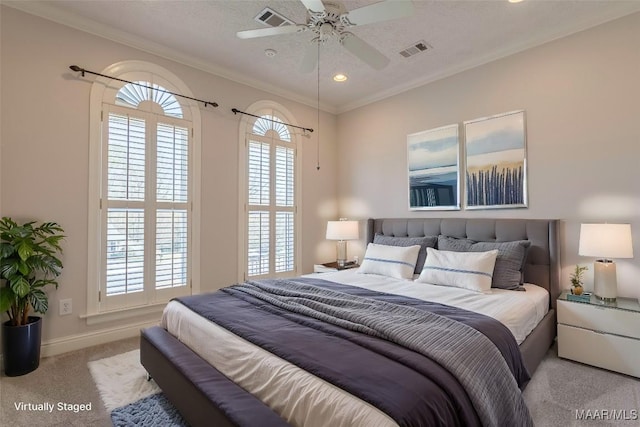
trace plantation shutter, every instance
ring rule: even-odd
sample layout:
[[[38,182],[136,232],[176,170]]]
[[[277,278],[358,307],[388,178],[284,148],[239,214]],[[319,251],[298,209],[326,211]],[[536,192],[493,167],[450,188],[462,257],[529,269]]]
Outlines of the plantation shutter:
[[[296,180],[296,149],[290,138],[289,130],[281,123],[273,124],[267,120],[258,119],[247,141],[247,205],[246,275],[250,277],[261,276],[282,276],[293,275],[296,269],[296,202],[295,198]]]
[[[275,186],[276,190],[275,199],[276,208],[275,241],[275,273],[293,271],[295,267],[295,246],[294,233],[295,229],[294,214],[294,190],[295,186],[294,177],[294,163],[295,153],[294,149],[289,147],[277,146],[275,160]]]
[[[106,124],[103,137],[106,142],[103,149],[106,173],[103,177],[103,206],[104,266],[102,286],[105,298],[101,303],[104,310],[150,303],[188,293],[189,283],[190,214],[189,185],[189,128],[182,124],[184,120],[177,118],[170,118],[114,106],[106,106]]]
[[[157,174],[156,195],[158,209],[156,213],[156,253],[155,284],[156,288],[167,288],[187,285],[188,211],[188,128],[181,127],[160,123],[157,127],[157,151],[156,162]]]
[[[248,201],[249,205],[248,222],[248,275],[253,276],[269,274],[270,246],[270,210],[261,210],[270,206],[270,185],[271,165],[270,156],[271,148],[269,143],[257,141],[250,141],[248,145]]]
[[[144,291],[144,222],[146,138],[145,120],[111,112],[108,117],[107,171],[106,258],[106,296]]]

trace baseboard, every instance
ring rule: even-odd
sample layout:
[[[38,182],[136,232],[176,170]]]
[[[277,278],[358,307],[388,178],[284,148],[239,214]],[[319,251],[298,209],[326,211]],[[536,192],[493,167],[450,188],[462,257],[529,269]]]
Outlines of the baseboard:
[[[122,327],[118,327],[89,333],[78,334],[50,340],[42,343],[41,350],[41,357],[49,357],[64,353],[111,342],[140,335],[140,329],[150,327],[158,324],[158,320],[130,324]]]

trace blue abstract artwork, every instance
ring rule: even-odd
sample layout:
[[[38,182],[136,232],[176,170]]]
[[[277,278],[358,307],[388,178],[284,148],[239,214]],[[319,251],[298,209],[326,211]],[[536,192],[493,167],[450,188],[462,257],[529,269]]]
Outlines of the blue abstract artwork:
[[[459,166],[460,154],[460,148],[458,130],[459,125],[455,124],[408,135],[407,140],[407,154],[409,185],[409,208],[413,210],[451,210],[460,208],[460,170]]]

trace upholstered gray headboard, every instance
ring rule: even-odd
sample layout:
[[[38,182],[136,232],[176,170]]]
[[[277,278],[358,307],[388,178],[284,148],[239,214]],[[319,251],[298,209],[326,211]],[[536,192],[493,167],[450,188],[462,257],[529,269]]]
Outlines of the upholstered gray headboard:
[[[550,295],[550,307],[555,308],[556,300],[561,293],[558,227],[558,220],[535,219],[484,219],[476,218],[472,219],[458,218],[390,218],[388,219],[369,219],[367,223],[367,242],[372,242],[376,233],[391,236],[402,236],[415,237],[444,235],[459,238],[465,238],[477,241],[500,242],[518,240],[531,240],[531,245],[526,261],[524,271],[524,282],[535,284],[546,288]]]

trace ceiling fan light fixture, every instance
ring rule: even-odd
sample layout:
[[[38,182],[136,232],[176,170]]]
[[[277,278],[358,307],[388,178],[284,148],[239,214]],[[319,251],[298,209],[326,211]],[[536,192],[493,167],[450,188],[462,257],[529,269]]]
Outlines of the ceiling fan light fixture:
[[[333,80],[336,82],[343,82],[347,81],[348,77],[348,76],[342,73],[339,73],[333,76]]]

